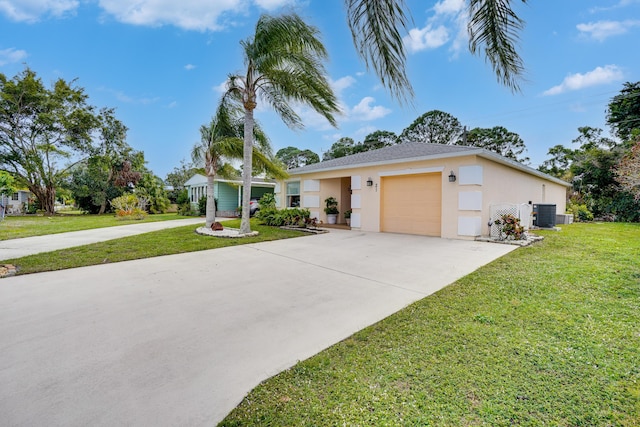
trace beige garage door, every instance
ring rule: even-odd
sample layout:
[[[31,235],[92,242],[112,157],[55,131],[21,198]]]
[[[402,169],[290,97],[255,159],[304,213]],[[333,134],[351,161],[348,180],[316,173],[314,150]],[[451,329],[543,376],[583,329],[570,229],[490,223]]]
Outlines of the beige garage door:
[[[428,174],[408,175],[385,177],[381,177],[381,231],[432,236],[441,236],[441,195],[442,179],[440,173],[430,173]]]

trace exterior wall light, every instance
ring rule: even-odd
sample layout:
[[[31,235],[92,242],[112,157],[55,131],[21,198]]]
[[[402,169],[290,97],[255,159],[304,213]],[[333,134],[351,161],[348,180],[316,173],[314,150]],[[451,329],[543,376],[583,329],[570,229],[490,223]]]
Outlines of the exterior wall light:
[[[370,176],[366,182],[366,185],[369,187],[373,186],[373,181],[371,177]]]
[[[452,170],[449,175],[448,178],[449,178],[449,182],[455,182],[456,180],[456,176],[453,171],[454,170]]]

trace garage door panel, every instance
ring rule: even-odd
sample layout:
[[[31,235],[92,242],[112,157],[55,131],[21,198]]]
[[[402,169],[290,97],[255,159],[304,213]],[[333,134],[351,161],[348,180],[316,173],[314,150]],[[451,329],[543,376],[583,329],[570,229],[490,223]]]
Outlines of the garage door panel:
[[[383,177],[381,183],[381,231],[386,232],[392,232],[436,236],[440,236],[441,232],[441,173],[426,174]]]

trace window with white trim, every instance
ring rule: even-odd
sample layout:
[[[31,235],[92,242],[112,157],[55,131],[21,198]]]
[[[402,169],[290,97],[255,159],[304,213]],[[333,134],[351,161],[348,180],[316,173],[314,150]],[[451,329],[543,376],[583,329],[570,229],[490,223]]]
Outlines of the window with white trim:
[[[286,188],[286,207],[300,207],[300,181],[294,181],[292,182],[288,182]]]

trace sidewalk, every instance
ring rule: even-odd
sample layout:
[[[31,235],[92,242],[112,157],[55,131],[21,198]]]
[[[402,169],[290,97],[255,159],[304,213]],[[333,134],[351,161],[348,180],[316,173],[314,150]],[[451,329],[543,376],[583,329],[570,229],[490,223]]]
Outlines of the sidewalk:
[[[204,224],[204,218],[187,218],[187,219],[142,223],[70,232],[0,241],[0,261],[10,259],[17,258],[38,253],[46,252],[94,243],[150,232],[189,225]],[[226,220],[222,218],[215,220],[220,221]]]

